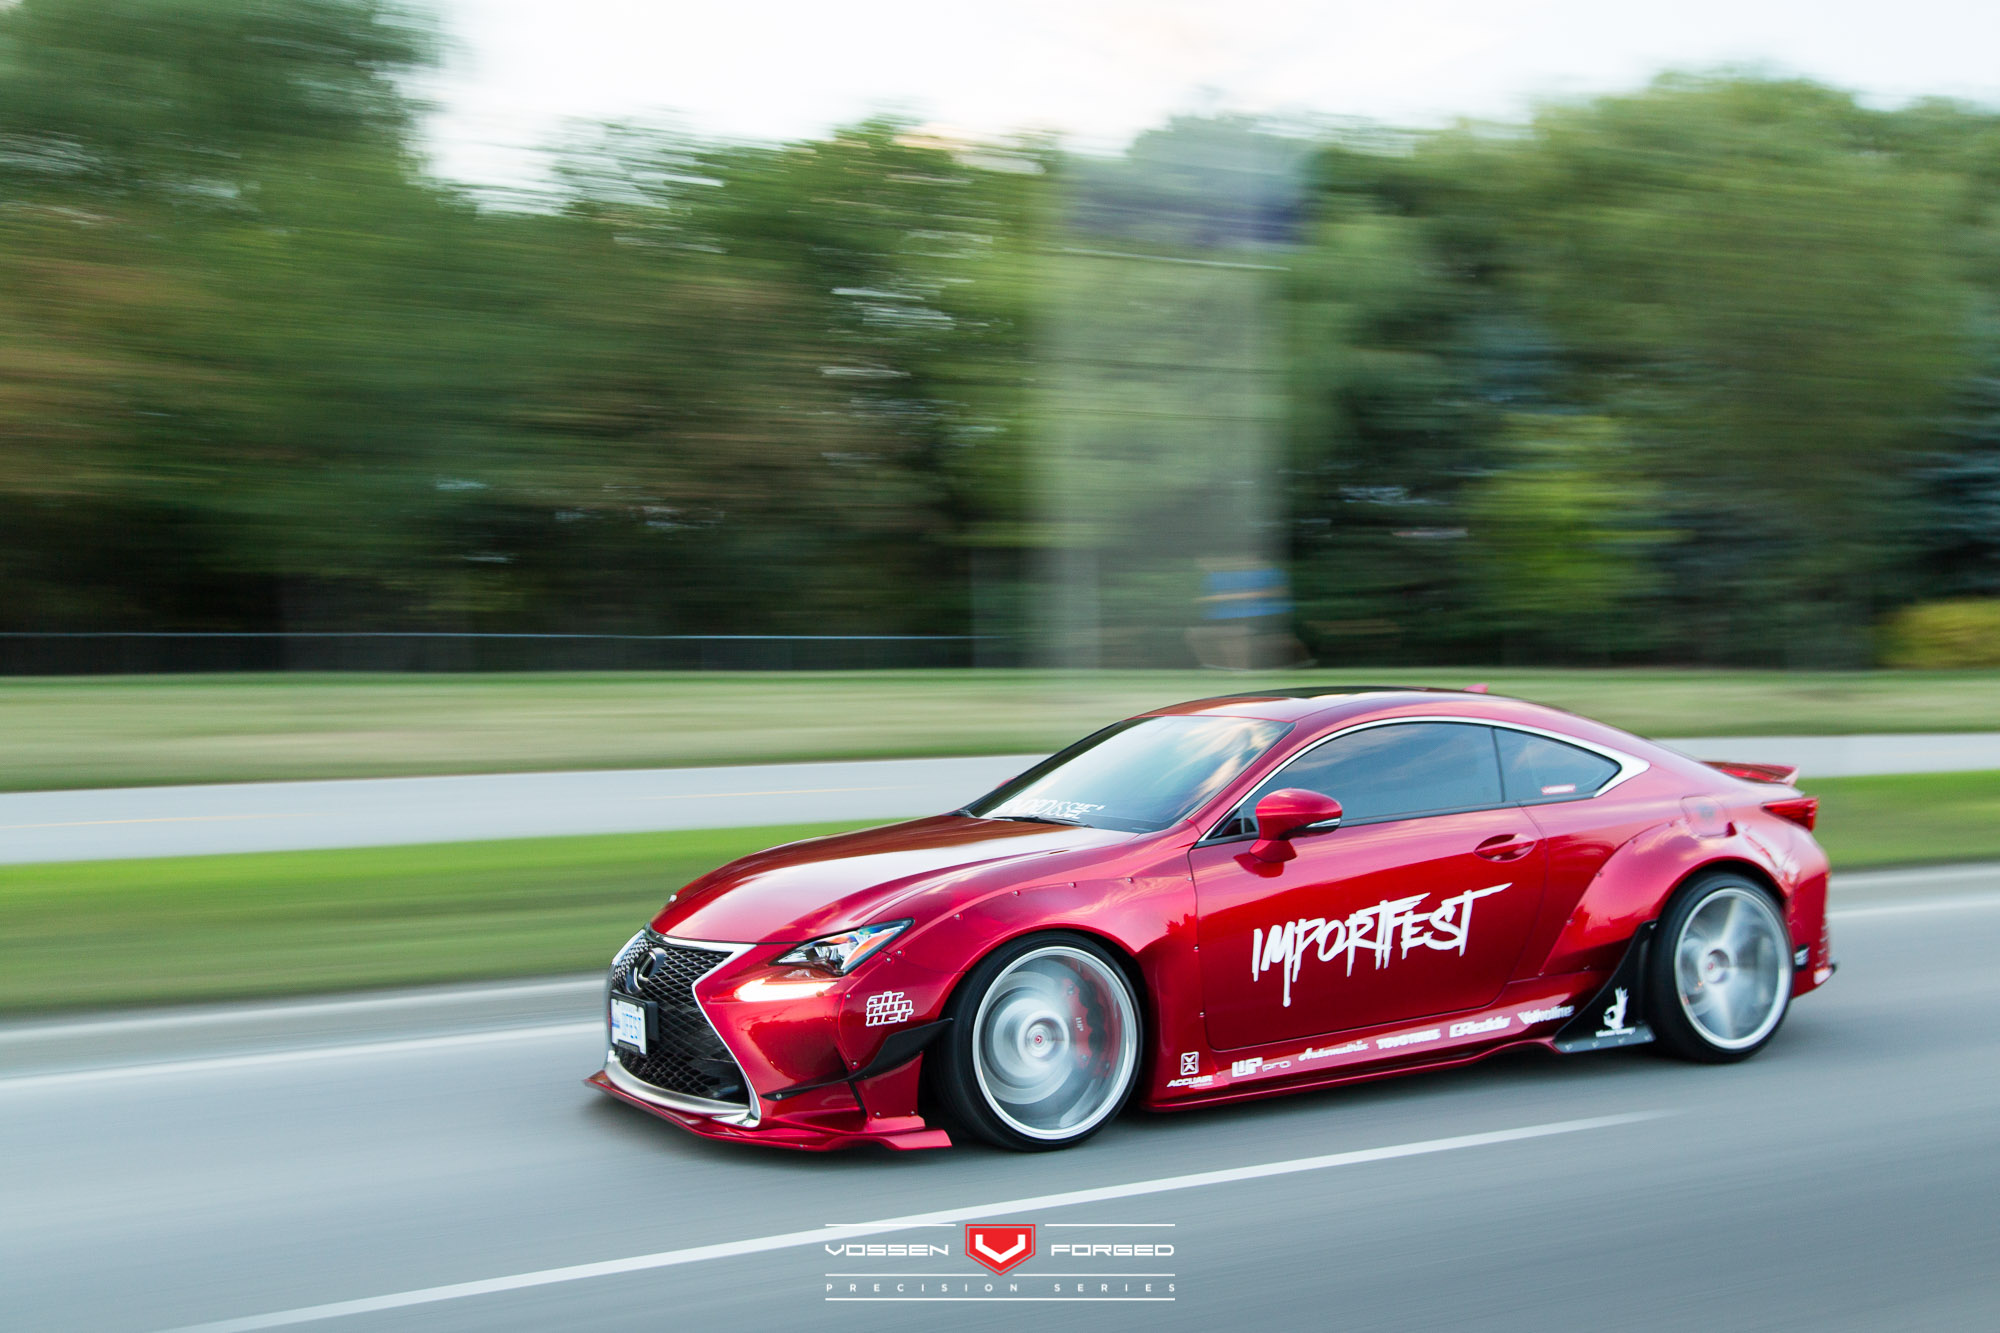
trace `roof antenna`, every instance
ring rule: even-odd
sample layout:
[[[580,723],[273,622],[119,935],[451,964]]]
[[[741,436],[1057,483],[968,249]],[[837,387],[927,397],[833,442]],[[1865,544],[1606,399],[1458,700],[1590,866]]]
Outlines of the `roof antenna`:
[[[1485,682],[1478,682],[1465,687],[1464,692],[1479,694],[1485,694],[1489,692],[1489,685]]]

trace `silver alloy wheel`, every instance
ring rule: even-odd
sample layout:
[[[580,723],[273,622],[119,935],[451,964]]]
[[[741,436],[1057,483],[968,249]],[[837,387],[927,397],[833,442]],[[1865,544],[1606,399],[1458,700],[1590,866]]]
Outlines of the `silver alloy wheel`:
[[[987,1105],[1007,1126],[1028,1137],[1048,1141],[1071,1139],[1093,1128],[1119,1105],[1137,1067],[1139,1023],[1128,986],[1111,965],[1085,950],[1059,945],[1038,948],[1013,961],[988,987],[974,1019],[972,1054],[975,1075]]]
[[[1783,1015],[1791,978],[1787,931],[1769,899],[1752,889],[1726,885],[1706,896],[1687,917],[1675,942],[1674,975],[1682,1010],[1699,1035],[1720,1050],[1739,1050],[1755,1045],[1771,1032]]]

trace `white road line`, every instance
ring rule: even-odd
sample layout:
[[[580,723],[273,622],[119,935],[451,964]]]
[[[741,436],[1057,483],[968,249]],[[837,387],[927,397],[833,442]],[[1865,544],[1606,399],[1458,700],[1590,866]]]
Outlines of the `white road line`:
[[[290,1001],[256,1006],[232,1006],[187,1013],[170,1012],[112,1019],[66,1019],[0,1028],[0,1045],[28,1040],[85,1039],[122,1032],[256,1022],[273,1019],[307,1019],[332,1014],[367,1012],[404,1008],[434,1012],[442,1005],[501,1003],[531,996],[573,994],[584,997],[600,991],[604,983],[601,974],[586,977],[523,983],[484,983],[456,988],[350,999]]]
[[[542,1025],[417,1038],[267,1052],[252,1054],[94,1068],[0,1079],[0,1093],[147,1077],[204,1073],[385,1054],[397,1054],[437,1049],[461,1049],[472,1046],[603,1032],[602,1024],[594,1021]]]
[[[2000,907],[2000,894],[1967,895],[1885,904],[1838,908],[1831,908],[1828,913],[1829,919],[1836,921],[1945,912],[1982,910]]]
[[[279,819],[333,818],[332,812],[312,811],[249,813],[111,818],[0,825],[0,831],[193,822],[203,823]]]
[[[670,800],[712,799],[819,794],[921,790],[928,790],[923,784],[898,784],[880,786],[830,787],[795,789],[779,789],[760,791],[682,793],[642,796],[635,799],[659,801]]]
[[[1558,1122],[1162,1178],[1033,1197],[959,1207],[843,1227],[833,1237],[825,1227],[473,1281],[186,1326],[170,1333],[244,1333],[556,1284],[744,1256],[927,1225],[965,1221],[1002,1214],[1025,1213],[1521,1141],[1650,1121],[1673,1113],[1653,1110]]]

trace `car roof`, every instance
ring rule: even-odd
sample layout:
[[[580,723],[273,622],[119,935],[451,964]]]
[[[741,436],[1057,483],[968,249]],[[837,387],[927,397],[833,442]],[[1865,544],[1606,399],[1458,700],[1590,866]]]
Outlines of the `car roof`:
[[[1352,723],[1398,717],[1444,717],[1502,725],[1510,723],[1603,746],[1694,777],[1707,778],[1711,772],[1702,762],[1629,732],[1550,705],[1473,689],[1461,690],[1434,687],[1330,684],[1321,686],[1250,691],[1190,701],[1154,709],[1140,716],[1192,715],[1249,717],[1288,723],[1307,734],[1330,731]]]
[[[1198,715],[1250,716],[1296,723],[1325,716],[1345,715],[1365,709],[1406,703],[1439,702],[1443,700],[1523,702],[1478,691],[1402,685],[1330,684],[1305,687],[1284,687],[1208,697],[1148,710],[1143,716]]]

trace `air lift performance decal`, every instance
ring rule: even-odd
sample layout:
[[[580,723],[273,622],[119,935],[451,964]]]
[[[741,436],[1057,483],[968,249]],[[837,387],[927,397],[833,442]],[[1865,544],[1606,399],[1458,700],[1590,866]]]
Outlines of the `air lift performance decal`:
[[[1469,938],[1474,901],[1512,887],[1510,882],[1447,897],[1432,911],[1417,910],[1429,894],[1382,901],[1340,919],[1302,918],[1263,929],[1253,928],[1251,970],[1254,981],[1273,969],[1281,975],[1282,1006],[1290,1007],[1292,983],[1297,980],[1308,952],[1322,963],[1346,957],[1345,975],[1352,975],[1357,954],[1369,955],[1378,971],[1420,947],[1463,955]]]

